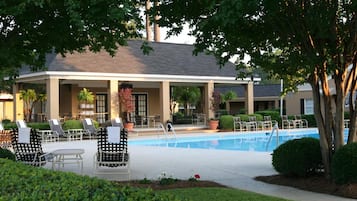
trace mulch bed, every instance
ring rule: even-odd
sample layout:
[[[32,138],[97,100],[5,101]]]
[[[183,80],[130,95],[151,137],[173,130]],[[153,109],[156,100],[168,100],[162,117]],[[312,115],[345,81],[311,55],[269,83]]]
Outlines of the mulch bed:
[[[282,175],[273,175],[271,176],[259,176],[255,178],[256,180],[272,184],[274,184],[293,187],[304,190],[321,193],[357,199],[357,184],[338,185],[325,178],[324,176],[315,176],[304,178],[296,178],[286,177]]]
[[[116,182],[120,185],[125,185],[133,187],[144,188],[150,188],[154,190],[164,190],[171,189],[184,188],[203,187],[222,187],[226,188],[227,187],[223,185],[212,181],[201,180],[197,181],[180,180],[173,182],[175,183],[167,184],[160,184],[159,181],[150,181],[150,183],[142,183],[142,181],[138,180],[132,180],[134,181],[130,181]]]
[[[282,175],[272,175],[270,176],[259,176],[255,178],[255,180],[267,183],[292,187],[313,192],[321,193],[350,198],[357,199],[357,184],[338,185],[330,181],[322,176],[313,176],[305,178],[298,178],[286,177]],[[202,180],[194,181],[182,180],[178,180],[172,183],[168,184],[160,184],[159,181],[153,180],[148,181],[150,182],[142,182],[142,180],[134,180],[130,181],[116,182],[117,184],[122,185],[141,188],[150,188],[154,190],[161,190],[182,188],[205,187],[218,187],[227,188],[227,186],[211,181]]]

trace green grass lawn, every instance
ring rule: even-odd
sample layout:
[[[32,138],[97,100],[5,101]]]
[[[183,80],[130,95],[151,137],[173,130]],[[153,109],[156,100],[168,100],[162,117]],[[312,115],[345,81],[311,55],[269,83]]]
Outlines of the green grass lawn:
[[[200,201],[264,201],[286,201],[286,199],[268,196],[255,193],[236,189],[228,188],[210,187],[205,188],[187,188],[167,190],[155,191],[159,194],[171,194],[175,195],[183,200]]]

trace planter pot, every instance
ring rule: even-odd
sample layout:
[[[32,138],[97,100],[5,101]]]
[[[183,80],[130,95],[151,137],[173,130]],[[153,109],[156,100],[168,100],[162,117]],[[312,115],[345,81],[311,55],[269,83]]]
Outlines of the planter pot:
[[[129,123],[125,123],[124,125],[124,129],[125,127],[128,131],[132,131],[134,126],[134,123],[130,122]]]
[[[216,130],[217,129],[219,124],[219,120],[210,120],[209,123],[209,128],[212,130]]]

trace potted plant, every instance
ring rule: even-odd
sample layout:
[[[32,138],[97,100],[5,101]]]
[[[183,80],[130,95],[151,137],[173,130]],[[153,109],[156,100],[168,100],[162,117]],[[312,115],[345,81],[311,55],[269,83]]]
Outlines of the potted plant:
[[[221,102],[221,96],[219,92],[217,91],[213,91],[211,99],[211,108],[210,108],[214,113],[218,110],[219,110]],[[218,118],[216,118],[216,114],[214,114],[215,116],[215,118],[211,118],[209,121],[209,126],[211,130],[216,130],[218,128],[219,122]]]
[[[134,110],[134,105],[132,99],[132,88],[127,87],[125,88],[121,88],[119,91],[119,101],[122,107],[122,111],[124,112],[124,121],[125,119],[124,127],[125,127],[129,130],[131,130],[132,129],[134,125],[132,121],[131,123],[131,114]]]
[[[79,106],[82,108],[92,108],[91,104],[92,105],[94,101],[94,94],[92,92],[85,88],[84,88],[79,92],[77,97],[81,105]],[[86,104],[90,104],[91,105],[86,105]]]

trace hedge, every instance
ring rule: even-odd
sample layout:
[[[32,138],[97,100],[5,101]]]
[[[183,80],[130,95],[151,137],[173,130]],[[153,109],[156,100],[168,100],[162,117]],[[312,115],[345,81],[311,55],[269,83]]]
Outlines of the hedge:
[[[0,159],[0,179],[1,177],[0,200],[55,200],[62,201],[73,200],[71,201],[80,200],[107,201],[118,200],[135,200],[156,201],[167,200],[169,201],[178,200],[178,198],[165,194],[161,195],[155,194],[151,189],[143,189],[133,188],[126,186],[120,186],[112,182],[101,179],[78,175],[74,173],[68,172],[55,171],[26,165],[21,163],[12,161],[5,159]]]

